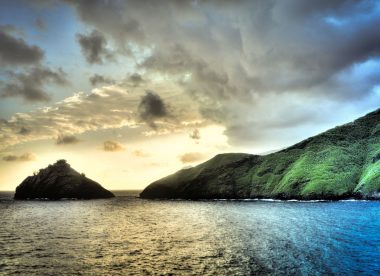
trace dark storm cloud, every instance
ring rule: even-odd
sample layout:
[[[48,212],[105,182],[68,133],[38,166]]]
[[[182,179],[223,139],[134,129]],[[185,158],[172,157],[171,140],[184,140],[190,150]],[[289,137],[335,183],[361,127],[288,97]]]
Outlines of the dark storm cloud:
[[[103,34],[96,30],[93,30],[90,34],[86,35],[82,34],[77,34],[77,39],[81,47],[82,52],[84,55],[88,63],[93,64],[102,64],[106,60],[112,60],[113,56],[111,52],[107,49],[107,41]]]
[[[99,84],[111,84],[115,82],[114,80],[108,77],[102,75],[96,74],[95,74],[89,78],[89,80],[92,86],[95,86]]]
[[[79,143],[80,141],[78,138],[73,135],[59,135],[56,140],[56,144],[58,145],[62,145],[75,144]]]
[[[36,155],[32,153],[25,153],[23,154],[18,156],[16,155],[8,155],[3,157],[2,159],[5,161],[9,162],[20,161],[25,161],[23,162],[30,161],[34,161],[36,159]]]
[[[159,119],[168,116],[168,113],[167,108],[164,102],[159,95],[152,91],[146,91],[146,94],[142,97],[138,107],[138,111],[140,118],[144,121],[151,127],[155,129],[157,127],[154,120]]]
[[[13,65],[26,65],[39,63],[43,59],[44,53],[39,47],[32,45],[28,45],[25,40],[13,36],[6,32],[4,29],[0,28],[0,66]]]
[[[8,72],[8,80],[2,85],[1,90],[1,97],[20,97],[27,101],[49,101],[50,97],[48,93],[44,90],[44,86],[48,84],[65,85],[68,83],[65,72],[61,69],[54,71],[48,68],[44,67],[34,67],[23,72],[16,73],[14,72]]]

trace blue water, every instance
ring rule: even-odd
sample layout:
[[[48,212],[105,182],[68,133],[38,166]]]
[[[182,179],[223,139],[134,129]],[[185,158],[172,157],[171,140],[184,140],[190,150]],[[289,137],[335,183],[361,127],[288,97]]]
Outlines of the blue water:
[[[144,200],[136,198],[137,192],[119,192],[116,198],[104,200],[82,201],[12,201],[10,193],[0,193],[0,274],[76,274],[95,275],[124,274],[138,275],[163,274],[186,275],[240,275],[291,274],[295,275],[342,274],[350,275],[356,274],[379,275],[380,269],[380,202],[361,201],[321,202],[211,201],[166,201]]]

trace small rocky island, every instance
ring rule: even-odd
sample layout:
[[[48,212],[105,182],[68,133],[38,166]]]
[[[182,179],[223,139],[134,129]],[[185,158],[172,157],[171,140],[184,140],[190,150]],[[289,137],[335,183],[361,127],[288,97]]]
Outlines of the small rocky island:
[[[79,173],[70,167],[66,160],[58,160],[55,164],[51,165],[44,169],[40,169],[38,173],[36,173],[32,176],[28,176],[16,189],[14,199],[18,200],[33,199],[45,199],[56,200],[65,198],[74,199],[97,199],[114,197],[114,194],[104,188],[98,183],[88,178],[83,174]]]

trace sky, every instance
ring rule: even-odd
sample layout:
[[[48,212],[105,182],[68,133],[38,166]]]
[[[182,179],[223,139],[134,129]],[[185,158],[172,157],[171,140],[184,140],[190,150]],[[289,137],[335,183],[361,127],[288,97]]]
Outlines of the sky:
[[[380,5],[378,1],[297,0],[201,1],[174,1],[45,0],[3,0],[0,14],[0,190],[13,190],[24,178],[59,159],[66,159],[73,168],[112,190],[123,189],[142,189],[153,181],[183,168],[196,165],[219,153],[236,152],[263,154],[284,148],[333,127],[346,123],[380,107]]]

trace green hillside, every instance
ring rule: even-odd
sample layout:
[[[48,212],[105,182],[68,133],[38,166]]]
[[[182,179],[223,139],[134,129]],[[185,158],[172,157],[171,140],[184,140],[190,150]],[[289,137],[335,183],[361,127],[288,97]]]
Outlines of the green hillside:
[[[196,199],[219,198],[270,198],[293,199],[330,199],[353,198],[378,198],[380,190],[380,109],[350,123],[336,127],[281,151],[263,156],[233,153],[227,154],[221,154],[195,167],[181,170],[149,185],[141,194],[141,198],[173,198]]]

